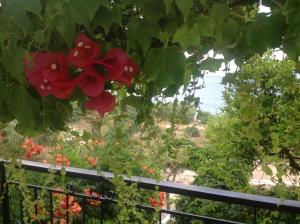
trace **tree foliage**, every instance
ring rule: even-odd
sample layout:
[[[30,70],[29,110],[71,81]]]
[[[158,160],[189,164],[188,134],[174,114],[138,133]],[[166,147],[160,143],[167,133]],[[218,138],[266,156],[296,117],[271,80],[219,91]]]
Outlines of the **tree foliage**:
[[[19,131],[30,133],[38,131],[62,129],[72,112],[71,102],[77,102],[80,106],[84,100],[81,94],[74,94],[70,100],[57,100],[50,97],[44,98],[39,97],[34,90],[30,88],[24,75],[23,60],[29,51],[61,51],[68,52],[77,34],[83,32],[92,38],[102,43],[102,52],[111,47],[121,47],[141,64],[142,71],[132,87],[126,90],[126,95],[133,98],[138,98],[140,103],[135,105],[140,112],[142,118],[148,116],[145,107],[151,107],[151,98],[160,94],[169,95],[174,95],[180,87],[201,74],[202,69],[214,70],[221,65],[219,59],[203,57],[210,49],[224,54],[224,61],[235,59],[239,63],[256,52],[262,53],[268,48],[282,47],[292,60],[297,60],[300,52],[299,7],[299,0],[275,1],[263,0],[262,4],[271,7],[271,13],[258,13],[258,5],[260,1],[247,1],[193,0],[186,1],[178,0],[119,0],[115,1],[101,0],[55,0],[51,1],[37,0],[6,0],[0,6],[0,116],[2,124],[17,118]],[[119,92],[118,88],[111,86],[112,92]],[[191,55],[188,59],[183,55],[186,51]]]

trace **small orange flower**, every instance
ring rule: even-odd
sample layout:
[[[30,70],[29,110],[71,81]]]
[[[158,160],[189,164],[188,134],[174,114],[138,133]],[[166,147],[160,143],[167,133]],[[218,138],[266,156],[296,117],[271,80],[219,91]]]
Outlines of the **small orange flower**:
[[[155,174],[155,170],[151,168],[149,168],[146,164],[143,168],[144,170],[150,174],[153,174],[151,175]]]
[[[164,192],[159,192],[158,195],[158,200],[153,197],[151,197],[149,198],[149,202],[152,207],[160,207],[160,208],[164,206],[165,205],[166,197],[166,193]]]
[[[85,188],[87,189],[84,189],[85,194],[88,196],[97,197],[101,197],[101,195],[95,192],[91,192],[93,191],[89,188]],[[101,204],[101,201],[95,200],[89,200],[90,205],[92,205],[96,206]]]
[[[98,159],[92,156],[85,156],[86,160],[88,161],[91,166],[97,166],[98,162]]]
[[[61,165],[61,166],[63,165],[70,166],[71,163],[69,159],[65,155],[61,154],[55,154],[54,157],[56,165]]]

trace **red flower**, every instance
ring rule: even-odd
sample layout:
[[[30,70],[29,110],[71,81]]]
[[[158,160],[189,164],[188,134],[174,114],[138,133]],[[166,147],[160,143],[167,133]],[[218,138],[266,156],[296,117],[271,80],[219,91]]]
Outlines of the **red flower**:
[[[74,88],[74,83],[72,79],[68,79],[67,59],[65,55],[61,53],[43,53],[39,52],[37,53],[31,53],[31,58],[25,60],[25,72],[28,80],[31,85],[38,91],[41,96],[47,96],[53,94],[55,97],[63,99],[68,98],[71,94]]]
[[[100,45],[92,40],[84,34],[80,34],[77,38],[75,44],[76,42],[76,47],[71,50],[68,55],[68,61],[74,65],[82,69],[85,69],[91,67],[96,59],[100,52]]]
[[[71,95],[75,87],[75,83],[73,79],[67,79],[65,80],[60,80],[52,83],[52,93],[56,98],[65,99],[69,98]]]
[[[31,85],[36,86],[40,84],[40,80],[50,82],[55,81],[61,79],[66,79],[68,76],[67,64],[67,60],[66,56],[62,53],[44,53],[39,52],[35,53],[31,53],[31,58],[27,58],[25,61],[25,72],[27,76],[28,80]]]
[[[94,98],[91,98],[85,105],[86,108],[92,110],[96,110],[99,114],[100,116],[104,116],[105,113],[108,112],[112,111],[115,105],[115,97],[108,92],[104,92],[98,96]]]
[[[82,72],[76,81],[77,84],[87,96],[94,97],[95,97],[101,94],[104,90],[104,85],[105,81],[104,78],[99,75],[90,73],[85,71],[86,72]]]
[[[108,73],[108,78],[111,80],[122,82],[128,86],[130,86],[131,83],[133,78],[139,73],[139,67],[134,61],[129,58],[128,57],[126,53],[120,49],[111,49],[111,50],[107,52],[103,60],[102,61],[98,61],[98,63],[103,65]]]

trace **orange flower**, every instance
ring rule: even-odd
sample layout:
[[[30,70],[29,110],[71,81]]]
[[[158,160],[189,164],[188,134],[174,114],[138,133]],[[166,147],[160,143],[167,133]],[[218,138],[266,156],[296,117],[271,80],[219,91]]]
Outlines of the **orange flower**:
[[[98,159],[92,156],[85,156],[86,160],[88,161],[91,166],[97,166],[98,162]]]
[[[150,174],[153,174],[151,175],[155,174],[155,170],[151,168],[149,168],[146,164],[143,168],[144,170]]]
[[[24,157],[26,159],[31,159],[34,155],[38,155],[42,153],[44,150],[44,146],[38,144],[34,142],[32,138],[26,138],[24,142],[20,145],[20,149],[21,148],[26,150]]]
[[[78,202],[74,202],[70,207],[70,212],[74,214],[75,215],[79,215],[81,211],[81,207]]]
[[[69,159],[65,155],[61,154],[55,154],[54,157],[55,157],[55,161],[56,165],[61,165],[61,166],[63,165],[70,166],[71,163]]]
[[[90,188],[86,188],[85,190],[84,188],[84,191],[87,196],[98,197],[98,198],[102,196],[101,195],[97,193],[92,191]],[[101,204],[101,201],[95,200],[89,200],[90,205],[92,205],[96,206]]]
[[[153,197],[151,197],[149,198],[149,202],[152,207],[160,207],[160,208],[164,206],[165,205],[166,197],[166,193],[164,192],[159,192],[158,195],[158,200]]]

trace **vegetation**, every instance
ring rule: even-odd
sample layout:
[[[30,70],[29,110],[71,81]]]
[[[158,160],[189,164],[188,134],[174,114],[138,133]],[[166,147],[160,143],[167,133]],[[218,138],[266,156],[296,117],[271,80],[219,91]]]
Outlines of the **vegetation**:
[[[48,196],[43,191],[35,199],[26,184],[30,182],[67,191],[70,183],[76,191],[88,194],[113,196],[118,200],[116,206],[102,204],[106,223],[155,223],[157,215],[140,211],[136,206],[139,201],[155,207],[169,206],[172,201],[162,192],[138,191],[137,185],[126,186],[121,175],[137,175],[174,181],[183,170],[190,169],[196,173],[195,184],[224,189],[270,195],[285,198],[300,199],[296,181],[292,186],[286,186],[283,180],[285,176],[299,175],[300,167],[300,81],[299,77],[300,63],[300,4],[298,0],[227,0],[54,0],[0,0],[0,143],[1,157],[12,160],[12,165],[7,167],[12,180],[20,181],[20,185],[9,192],[12,198],[23,198],[25,224],[50,221],[45,202]],[[23,170],[17,171],[14,167],[20,158],[66,166],[74,166],[114,172],[116,177],[109,183],[99,186],[93,183],[73,181],[64,176],[35,176]],[[225,65],[225,90],[224,96],[226,103],[223,113],[215,116],[198,110],[200,101],[195,91],[204,87],[198,83],[207,71],[213,72]],[[229,217],[248,222],[252,212],[244,208],[182,197],[176,203],[177,208],[186,211],[223,218]],[[300,223],[299,215],[272,212],[260,213],[264,215],[259,219],[259,223]],[[253,170],[259,167],[274,181],[275,187],[253,187],[249,183]],[[56,214],[55,223],[64,223],[66,197],[54,195]],[[71,222],[80,223],[82,201],[72,198]],[[88,224],[96,223],[97,208],[94,201],[90,201]],[[279,49],[287,55],[280,60],[276,60],[272,54],[273,49]],[[229,74],[229,63],[232,59],[237,65],[236,73]],[[173,218],[172,223],[197,223],[191,220]],[[12,215],[18,215],[19,205],[11,204]],[[269,7],[270,12],[266,13],[258,11],[261,5]],[[199,123],[206,127],[206,140],[199,127]],[[40,210],[39,217],[34,216],[33,209],[37,205]],[[269,166],[277,168],[275,174]],[[86,110],[97,110],[97,114]],[[179,102],[179,95],[185,98]]]
[[[290,179],[292,186],[287,186],[283,181],[283,176],[298,175],[299,171],[296,160],[299,147],[299,124],[300,81],[294,67],[294,63],[286,60],[282,61],[275,60],[270,52],[263,57],[253,56],[237,73],[229,75],[225,78],[227,85],[227,90],[225,94],[226,105],[224,113],[210,119],[208,123],[207,136],[209,143],[195,154],[191,159],[198,175],[193,184],[235,191],[256,193],[299,200],[299,191],[297,187],[297,182],[293,182],[293,178]],[[177,207],[185,211],[205,215],[212,215],[223,218],[234,218],[239,221],[251,221],[251,211],[234,206],[197,199],[183,198],[178,201]],[[258,223],[299,223],[299,216],[290,214],[279,214],[275,212],[268,213],[262,212],[264,218],[260,218]],[[270,180],[275,182],[275,187],[254,187],[249,184],[252,173],[259,165],[266,174],[274,177]],[[200,223],[185,219],[176,219],[176,223]],[[276,167],[276,173],[271,170],[270,165]]]

